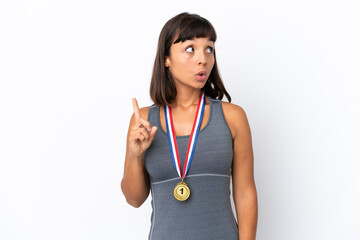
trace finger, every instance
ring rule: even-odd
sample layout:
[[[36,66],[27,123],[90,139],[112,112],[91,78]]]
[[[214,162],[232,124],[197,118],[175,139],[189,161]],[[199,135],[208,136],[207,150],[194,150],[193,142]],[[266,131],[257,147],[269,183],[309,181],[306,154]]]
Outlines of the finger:
[[[131,142],[136,143],[139,141],[144,141],[145,138],[144,135],[141,134],[141,132],[134,132],[131,137],[130,140],[131,138]]]
[[[144,128],[140,128],[139,131],[145,138],[146,139],[147,139],[151,136],[150,135]]]
[[[140,128],[142,124],[145,127],[149,133],[151,130],[151,126],[150,122],[144,119],[140,118],[139,118],[137,122],[134,125],[135,128]]]
[[[132,98],[133,108],[134,109],[135,121],[139,121],[138,120],[140,117],[140,112],[136,98]]]
[[[139,132],[137,136],[137,138],[141,140],[142,141],[144,141],[146,139],[144,135],[140,132]]]
[[[141,135],[145,138],[143,139],[148,139],[150,137],[149,133],[146,132],[144,128],[140,128],[136,130],[133,133],[133,135],[135,139],[140,138],[142,138]]]

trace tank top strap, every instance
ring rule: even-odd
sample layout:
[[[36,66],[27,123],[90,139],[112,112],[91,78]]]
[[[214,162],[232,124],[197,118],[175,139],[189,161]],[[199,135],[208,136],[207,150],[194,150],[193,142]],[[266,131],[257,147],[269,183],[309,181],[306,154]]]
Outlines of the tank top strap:
[[[211,102],[212,107],[211,111],[211,120],[210,125],[214,124],[218,126],[221,125],[223,126],[226,133],[227,134],[231,136],[231,132],[229,127],[225,119],[224,112],[223,114],[223,109],[221,100],[212,98],[213,97],[208,96]]]
[[[220,124],[221,125],[225,125],[225,130],[227,130],[227,134],[231,134],[230,128],[229,127],[225,119],[223,111],[222,104],[221,100],[212,98],[213,97],[207,96],[209,98],[210,104],[210,108],[211,114],[208,121],[210,121],[208,125],[216,125]],[[160,126],[159,117],[159,115],[160,107],[155,105],[156,104],[152,104],[149,109],[147,121],[148,120],[152,126]]]
[[[158,116],[159,114],[159,107],[154,104],[152,104],[149,109],[148,116],[147,120],[150,122],[151,126],[159,126]]]

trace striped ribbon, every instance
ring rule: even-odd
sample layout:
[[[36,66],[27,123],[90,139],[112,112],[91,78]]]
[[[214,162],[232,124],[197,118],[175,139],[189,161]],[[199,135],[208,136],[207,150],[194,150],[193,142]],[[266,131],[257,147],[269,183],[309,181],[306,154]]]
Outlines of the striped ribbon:
[[[173,164],[179,176],[183,180],[188,172],[191,164],[194,153],[201,124],[203,116],[205,105],[205,96],[203,91],[199,99],[195,118],[194,122],[188,145],[186,157],[184,164],[184,170],[185,171],[181,172],[181,167],[179,155],[176,138],[172,118],[171,107],[166,105],[164,108],[168,140],[169,145]]]

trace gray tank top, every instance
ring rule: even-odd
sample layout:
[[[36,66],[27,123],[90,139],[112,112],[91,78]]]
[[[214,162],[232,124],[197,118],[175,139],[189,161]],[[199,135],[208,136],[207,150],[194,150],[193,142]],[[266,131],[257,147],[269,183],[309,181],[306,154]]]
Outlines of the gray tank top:
[[[148,240],[202,240],[207,239],[238,240],[238,226],[231,207],[230,194],[230,183],[232,159],[233,158],[232,137],[229,127],[226,122],[223,113],[221,101],[207,96],[210,101],[210,115],[207,123],[199,132],[198,138],[190,169],[184,179],[191,191],[190,197],[184,202],[176,200],[173,194],[173,189],[181,180],[172,162],[166,131],[161,127],[159,107],[153,104],[149,108],[148,119],[152,126],[157,126],[158,128],[153,141],[149,148],[144,152],[145,167],[150,177],[152,201],[151,227]],[[181,165],[182,172],[190,135],[176,137]]]

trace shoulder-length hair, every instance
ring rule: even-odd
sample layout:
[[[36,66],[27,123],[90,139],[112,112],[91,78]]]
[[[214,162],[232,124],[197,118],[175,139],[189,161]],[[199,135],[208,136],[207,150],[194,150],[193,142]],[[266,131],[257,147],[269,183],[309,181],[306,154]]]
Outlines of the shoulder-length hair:
[[[181,42],[197,38],[206,37],[215,42],[217,37],[215,30],[211,23],[206,19],[196,14],[190,14],[187,12],[183,12],[168,20],[162,29],[159,37],[156,57],[154,63],[152,76],[150,86],[150,96],[155,105],[169,105],[175,98],[177,94],[177,90],[173,82],[171,74],[169,70],[165,65],[165,57],[170,55],[170,48],[173,43]],[[216,61],[215,48],[213,51],[215,60],[214,65],[206,83],[202,89],[205,94],[215,99],[222,99],[225,94],[230,103],[231,102],[231,98],[225,88],[219,73]],[[174,41],[175,36],[179,37]]]

